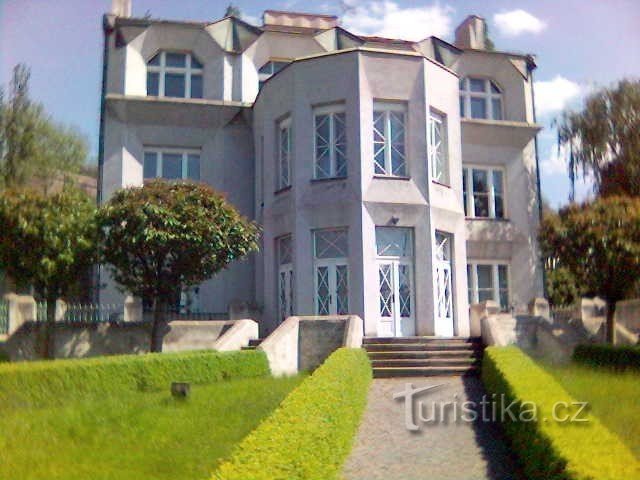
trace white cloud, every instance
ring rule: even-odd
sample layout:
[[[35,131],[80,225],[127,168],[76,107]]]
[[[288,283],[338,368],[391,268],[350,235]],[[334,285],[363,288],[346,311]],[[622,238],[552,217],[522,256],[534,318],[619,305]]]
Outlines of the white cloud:
[[[415,41],[421,40],[431,35],[441,37],[447,36],[452,30],[451,20],[452,8],[435,4],[430,6],[402,8],[396,3],[388,0],[365,2],[357,2],[352,0],[346,3],[347,9],[342,19],[343,26],[354,33],[365,35],[371,35]]]
[[[531,33],[535,34],[539,33],[546,28],[546,24],[535,16],[521,9],[517,9],[515,10],[497,14],[494,13],[493,20],[501,34],[508,36],[516,36],[525,33]]]
[[[567,147],[561,145],[559,153],[557,144],[554,144],[549,147],[548,154],[541,162],[540,166],[542,175],[548,175],[567,174],[567,165],[566,161],[567,155]]]
[[[257,26],[262,24],[262,19],[257,16],[252,15],[248,15],[243,13],[242,15],[241,13],[241,19],[248,23],[252,25]]]
[[[534,83],[536,112],[541,116],[563,110],[569,102],[577,98],[584,93],[583,87],[579,84],[563,77],[557,74],[552,80],[546,81],[538,81]]]

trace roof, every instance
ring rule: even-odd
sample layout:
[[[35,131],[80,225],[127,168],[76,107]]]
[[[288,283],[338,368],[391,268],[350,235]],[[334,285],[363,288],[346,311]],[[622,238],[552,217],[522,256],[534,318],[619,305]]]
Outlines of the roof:
[[[338,16],[325,14],[319,14],[299,12],[289,11],[277,10],[269,9],[264,11],[264,13],[284,14],[289,15],[301,16],[318,18],[322,18],[336,20],[338,19]]]

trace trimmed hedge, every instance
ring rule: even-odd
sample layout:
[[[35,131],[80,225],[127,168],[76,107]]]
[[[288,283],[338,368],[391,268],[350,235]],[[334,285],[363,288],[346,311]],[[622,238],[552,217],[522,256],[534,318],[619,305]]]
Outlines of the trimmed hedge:
[[[521,460],[526,478],[533,480],[615,480],[640,478],[640,465],[629,449],[594,416],[587,415],[588,423],[558,422],[553,419],[553,407],[559,402],[565,402],[570,405],[574,400],[553,378],[517,347],[490,347],[485,352],[482,370],[482,379],[489,394],[504,395],[505,405],[513,401],[517,406],[511,410],[517,412],[522,402],[533,402],[537,407],[536,421],[513,421],[507,416],[503,426],[513,448]],[[558,411],[563,415],[577,413],[576,407]]]
[[[230,352],[197,351],[176,353],[159,353],[140,355],[126,355],[102,357],[1,364],[0,369],[0,409],[37,406],[60,402],[67,398],[91,395],[103,395],[122,391],[168,388],[172,381],[185,381],[197,384],[209,383],[232,378],[265,376],[270,373],[266,355],[259,351],[238,351]]]
[[[279,408],[237,446],[231,458],[220,465],[212,478],[220,480],[257,480],[336,479],[340,474],[342,465],[350,451],[366,403],[367,393],[372,377],[371,365],[363,349],[342,348],[337,350],[308,378],[285,399]]]
[[[634,346],[589,345],[578,345],[574,351],[573,356],[573,360],[579,363],[597,367],[609,367],[620,370],[631,369],[640,369],[640,347]]]

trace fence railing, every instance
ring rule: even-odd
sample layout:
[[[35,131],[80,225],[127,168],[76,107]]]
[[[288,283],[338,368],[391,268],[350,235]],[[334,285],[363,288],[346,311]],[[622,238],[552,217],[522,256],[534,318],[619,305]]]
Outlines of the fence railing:
[[[179,320],[186,321],[190,320],[195,321],[195,320],[200,321],[227,320],[229,316],[227,312],[206,312],[196,311],[188,312],[169,309],[164,312],[164,318],[168,321]],[[145,309],[143,313],[143,317],[145,321],[152,321],[154,313],[152,311]]]
[[[567,323],[573,320],[574,315],[575,311],[575,307],[571,306],[560,306],[558,307],[551,307],[551,313],[554,321],[562,323]]]
[[[69,323],[96,323],[119,322],[124,321],[124,306],[113,304],[74,304],[65,304],[64,313],[60,320]],[[46,321],[47,315],[47,302],[37,302],[36,307],[36,321],[41,322]]]
[[[0,335],[7,334],[9,326],[9,302],[5,300],[0,299]]]

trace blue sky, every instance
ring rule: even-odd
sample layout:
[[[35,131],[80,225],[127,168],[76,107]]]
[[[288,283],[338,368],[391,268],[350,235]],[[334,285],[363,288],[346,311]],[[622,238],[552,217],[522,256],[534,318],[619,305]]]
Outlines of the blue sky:
[[[311,2],[291,0],[234,0],[249,21],[258,22],[264,9],[285,9],[342,15],[343,25],[357,33],[381,35],[416,40],[433,34],[451,42],[455,26],[467,15],[473,13],[485,17],[489,24],[491,36],[498,49],[532,53],[537,56],[536,93],[539,122],[548,127],[539,135],[543,194],[555,206],[566,203],[569,185],[563,159],[556,154],[554,130],[549,127],[562,108],[579,106],[584,95],[597,86],[609,85],[622,77],[640,77],[640,0],[587,1],[583,0],[473,1],[469,0],[443,1],[413,1],[399,0],[365,1],[347,0],[341,3],[349,8],[345,11],[336,0]],[[14,64],[25,61],[32,69],[32,96],[42,102],[56,120],[76,126],[90,139],[94,157],[97,151],[101,59],[101,15],[110,9],[111,0],[0,0],[0,83],[7,84]],[[143,16],[148,10],[155,18],[213,20],[221,17],[228,2],[224,0],[133,0],[133,16]],[[585,183],[578,190],[583,197],[590,189]]]

